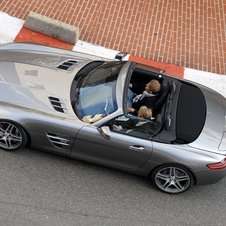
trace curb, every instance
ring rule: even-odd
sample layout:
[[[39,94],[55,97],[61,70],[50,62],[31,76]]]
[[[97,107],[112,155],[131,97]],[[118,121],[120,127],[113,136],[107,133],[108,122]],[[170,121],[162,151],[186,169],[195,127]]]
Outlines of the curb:
[[[75,45],[41,34],[37,32],[26,29],[24,26],[25,21],[11,16],[7,14],[0,11],[0,22],[1,26],[0,35],[0,45],[10,42],[33,42],[49,46],[85,53],[96,56],[100,56],[107,59],[112,60],[119,51],[103,48],[105,47],[98,46],[79,40],[77,41]],[[126,60],[130,60],[139,63],[151,66],[159,69],[164,70],[164,73],[202,84],[217,91],[226,97],[226,88],[224,84],[226,84],[226,76],[213,73],[206,72],[182,67],[170,64],[159,62],[152,60],[146,59],[132,55],[127,55]]]
[[[27,29],[32,30],[51,37],[61,40],[70,44],[74,44],[78,41],[79,33],[79,29],[76,27],[50,18],[30,11],[30,12],[27,17],[24,27]]]

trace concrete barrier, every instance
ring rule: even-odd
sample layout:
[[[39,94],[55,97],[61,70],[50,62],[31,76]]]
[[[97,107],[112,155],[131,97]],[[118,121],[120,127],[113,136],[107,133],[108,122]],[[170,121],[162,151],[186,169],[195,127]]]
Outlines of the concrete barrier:
[[[25,24],[25,28],[29,29],[54,38],[58,39],[73,45],[78,41],[79,35],[79,28],[67,24],[47,17],[33,12],[30,12],[28,16],[27,17]]]

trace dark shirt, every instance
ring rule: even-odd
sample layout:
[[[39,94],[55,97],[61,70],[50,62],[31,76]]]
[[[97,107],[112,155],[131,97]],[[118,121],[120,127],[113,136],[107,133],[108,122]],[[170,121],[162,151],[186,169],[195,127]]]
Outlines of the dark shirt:
[[[134,115],[137,115],[140,108],[140,107],[145,106],[148,108],[152,109],[156,102],[157,102],[158,98],[158,94],[156,95],[155,95],[147,97],[146,96],[142,99],[136,102],[137,103],[132,103],[132,108],[136,109],[135,110]],[[131,91],[137,94],[142,94],[145,89],[146,84],[144,83],[133,83],[132,86]]]
[[[156,123],[149,121],[146,122],[140,125],[138,124],[130,131],[126,132],[129,134],[137,137],[148,139],[150,139],[153,135],[154,134],[157,127]]]
[[[132,116],[124,116],[128,118],[129,119],[125,121],[121,121],[119,120],[114,122],[113,131],[117,131],[123,134],[146,139],[150,139],[153,135],[155,132],[157,128],[157,126],[155,122],[143,119],[142,120],[136,117]],[[114,127],[115,126],[117,127]]]

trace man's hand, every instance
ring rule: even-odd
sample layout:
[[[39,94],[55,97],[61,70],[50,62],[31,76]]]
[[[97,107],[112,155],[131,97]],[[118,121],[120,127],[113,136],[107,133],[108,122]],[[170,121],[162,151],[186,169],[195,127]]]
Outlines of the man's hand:
[[[135,109],[133,108],[128,107],[127,109],[127,113],[134,113]]]

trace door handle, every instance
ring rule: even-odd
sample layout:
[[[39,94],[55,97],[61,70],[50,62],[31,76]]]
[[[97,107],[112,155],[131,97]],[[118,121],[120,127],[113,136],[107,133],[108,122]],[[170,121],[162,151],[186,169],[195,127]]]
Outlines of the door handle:
[[[143,148],[145,147],[136,145],[132,145],[128,147],[130,148],[129,149],[137,151],[142,151],[145,149]]]

